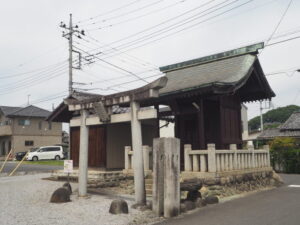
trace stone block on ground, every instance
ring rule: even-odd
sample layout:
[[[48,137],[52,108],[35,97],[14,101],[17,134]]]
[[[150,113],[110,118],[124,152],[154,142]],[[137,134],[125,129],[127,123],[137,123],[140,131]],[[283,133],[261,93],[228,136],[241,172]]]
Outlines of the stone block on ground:
[[[59,189],[55,190],[51,197],[50,202],[53,203],[63,203],[72,201],[70,199],[70,194],[69,190],[66,190],[68,189],[61,187],[63,188],[57,188]]]
[[[208,204],[215,204],[219,203],[219,198],[215,196],[207,196],[205,199],[205,203]]]
[[[205,201],[206,200],[204,200],[200,198],[198,198],[195,203],[196,207],[199,208],[203,207],[207,205]]]
[[[65,188],[70,192],[68,193],[72,194],[72,188],[70,184],[70,183],[67,182],[63,184],[63,188]]]
[[[126,201],[122,199],[116,199],[118,200],[113,200],[111,204],[109,209],[109,213],[114,214],[128,214],[128,205]]]
[[[185,213],[187,211],[186,206],[184,203],[181,203],[180,206],[180,213]]]
[[[180,190],[183,191],[192,191],[201,189],[203,185],[203,182],[199,179],[189,179],[191,180],[186,180],[181,183],[180,184]]]
[[[185,207],[187,211],[188,211],[192,210],[196,208],[196,206],[195,202],[190,201],[186,201],[182,204],[185,204]]]

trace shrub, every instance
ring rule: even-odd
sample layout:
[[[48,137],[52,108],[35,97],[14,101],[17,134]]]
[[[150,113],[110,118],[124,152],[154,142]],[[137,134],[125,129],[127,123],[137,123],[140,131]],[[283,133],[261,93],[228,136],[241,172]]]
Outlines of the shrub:
[[[271,162],[273,167],[275,167],[275,165],[280,165],[282,168],[284,170],[279,172],[291,173],[300,173],[300,150],[298,147],[297,142],[295,139],[286,137],[288,138],[276,138],[272,141],[270,143]]]

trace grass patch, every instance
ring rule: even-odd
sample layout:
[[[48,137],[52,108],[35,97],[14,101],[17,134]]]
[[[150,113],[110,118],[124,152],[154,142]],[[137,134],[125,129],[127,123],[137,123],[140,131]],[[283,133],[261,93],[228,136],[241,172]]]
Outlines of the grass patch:
[[[36,165],[42,165],[57,166],[62,166],[64,165],[64,161],[62,160],[41,160],[39,161],[26,161],[22,162],[25,164]]]

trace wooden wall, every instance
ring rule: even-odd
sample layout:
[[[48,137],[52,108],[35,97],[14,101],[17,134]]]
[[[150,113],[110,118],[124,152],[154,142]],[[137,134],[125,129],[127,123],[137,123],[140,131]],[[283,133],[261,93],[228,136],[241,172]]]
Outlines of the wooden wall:
[[[106,127],[100,126],[90,126],[89,129],[89,139],[88,166],[91,167],[106,167]],[[73,165],[78,167],[79,163],[79,157],[80,135],[80,128],[78,127],[72,127],[71,130],[71,144],[70,148],[71,158],[73,161]]]

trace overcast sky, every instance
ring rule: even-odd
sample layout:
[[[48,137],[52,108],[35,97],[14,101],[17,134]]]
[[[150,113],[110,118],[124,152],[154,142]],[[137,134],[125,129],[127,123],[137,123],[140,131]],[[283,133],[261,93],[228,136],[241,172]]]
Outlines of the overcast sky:
[[[103,59],[150,81],[159,77],[158,67],[240,47],[269,39],[274,31],[288,5],[291,0],[155,0],[112,0],[108,1],[100,0],[25,0],[11,0],[1,2],[0,13],[1,33],[0,50],[0,105],[17,106],[26,105],[28,94],[31,103],[50,110],[53,103],[56,107],[67,93],[68,85],[68,41],[62,37],[62,29],[58,26],[62,20],[68,25],[70,12],[73,14],[74,25],[86,31],[82,39],[74,38],[74,45],[84,52],[83,56],[90,54],[97,54],[93,64],[82,66],[82,70],[74,70],[74,81],[87,84],[74,86],[91,92],[104,94],[131,89],[146,84],[129,73],[112,67],[98,59]],[[274,108],[292,104],[300,105],[300,73],[293,72],[300,67],[300,38],[266,47],[260,55],[260,61],[265,74],[277,73],[266,77],[277,96],[273,99]],[[300,0],[294,0],[269,44],[300,36]],[[255,102],[247,105],[249,109],[248,114],[249,118],[259,114],[259,103]],[[75,52],[74,59],[78,59]]]

